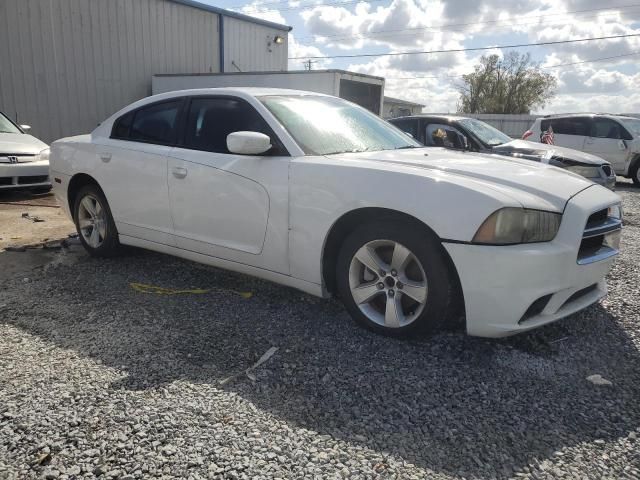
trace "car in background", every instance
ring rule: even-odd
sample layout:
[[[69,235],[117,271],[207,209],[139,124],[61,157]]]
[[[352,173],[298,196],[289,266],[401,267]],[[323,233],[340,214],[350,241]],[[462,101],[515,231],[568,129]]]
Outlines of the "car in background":
[[[19,189],[27,189],[35,193],[45,193],[52,189],[49,177],[49,150],[47,144],[25,132],[31,128],[26,125],[18,126],[0,111],[0,192]]]
[[[55,194],[65,212],[73,219],[84,247],[93,256],[112,256],[121,244],[141,247],[271,280],[322,297],[337,295],[355,320],[374,331],[395,336],[434,330],[464,312],[467,334],[500,337],[536,328],[584,308],[606,295],[605,277],[618,252],[623,219],[619,196],[576,175],[530,161],[442,149],[427,148],[366,109],[336,97],[302,91],[260,88],[212,88],[171,92],[145,98],[115,113],[88,135],[65,138],[51,144],[51,170]]]
[[[543,135],[551,128],[553,133],[553,141],[555,145],[566,147],[596,155],[611,163],[616,174],[624,177],[631,178],[636,185],[640,186],[640,118],[609,114],[570,114],[548,116],[536,119],[534,123],[526,134],[530,140],[541,141]]]
[[[400,117],[388,120],[394,125],[406,132],[425,145],[443,147],[459,150],[468,150],[476,152],[496,154],[536,161],[556,166],[580,175],[611,190],[615,189],[615,174],[610,164],[599,157],[578,151],[556,146],[513,139],[485,122],[476,119],[459,116],[415,115],[417,116]]]

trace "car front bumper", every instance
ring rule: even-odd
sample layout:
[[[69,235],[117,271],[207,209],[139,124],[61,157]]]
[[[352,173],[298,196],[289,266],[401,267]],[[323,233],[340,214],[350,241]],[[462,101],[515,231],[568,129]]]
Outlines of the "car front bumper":
[[[616,182],[616,178],[615,174],[608,176],[607,177],[604,173],[604,171],[602,176],[598,178],[592,178],[588,179],[591,180],[598,184],[603,186],[607,188],[612,191],[615,190]]]
[[[566,207],[558,234],[552,242],[509,246],[487,246],[458,243],[448,243],[444,244],[457,269],[461,284],[465,303],[467,331],[469,335],[488,337],[502,337],[526,331],[562,318],[595,303],[607,293],[605,278],[615,258],[616,252],[604,259],[584,264],[578,264],[578,255],[588,216],[621,201],[618,196],[598,186],[592,186],[573,197]],[[542,299],[542,309],[532,308],[538,299]]]
[[[4,163],[0,164],[0,191],[16,189],[47,187],[51,186],[49,174],[49,164],[48,160],[12,164],[8,164]]]

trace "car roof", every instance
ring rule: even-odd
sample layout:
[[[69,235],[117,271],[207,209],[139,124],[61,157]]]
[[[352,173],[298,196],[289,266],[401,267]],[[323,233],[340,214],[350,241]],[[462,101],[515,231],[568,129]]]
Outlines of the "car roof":
[[[421,119],[443,121],[453,121],[469,119],[468,117],[444,114],[446,115],[432,114],[418,114],[416,115],[397,117],[389,120],[396,120],[417,119]]]
[[[567,118],[582,117],[599,117],[621,119],[629,119],[627,120],[638,119],[632,116],[615,114],[609,113],[595,113],[585,112],[583,113],[578,113],[556,114],[552,114],[543,116],[537,118],[540,119]]]
[[[159,99],[163,97],[168,98],[191,95],[214,95],[218,94],[231,95],[235,95],[244,97],[249,96],[254,97],[276,95],[299,96],[306,96],[310,95],[317,96],[328,96],[324,94],[313,92],[300,90],[276,88],[254,87],[221,87],[219,88],[204,88],[179,90],[168,92],[153,96],[147,98],[157,98]]]

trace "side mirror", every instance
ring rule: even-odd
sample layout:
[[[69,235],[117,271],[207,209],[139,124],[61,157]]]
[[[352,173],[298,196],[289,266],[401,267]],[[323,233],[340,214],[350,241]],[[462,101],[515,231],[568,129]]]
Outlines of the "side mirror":
[[[232,132],[227,137],[227,148],[232,153],[243,155],[258,155],[266,152],[272,147],[271,140],[267,135],[258,132],[244,131]]]
[[[24,131],[29,131],[32,127],[29,125],[20,125],[20,128]]]
[[[411,132],[406,132],[406,130],[404,133],[411,138],[414,138],[413,134],[409,133]]]

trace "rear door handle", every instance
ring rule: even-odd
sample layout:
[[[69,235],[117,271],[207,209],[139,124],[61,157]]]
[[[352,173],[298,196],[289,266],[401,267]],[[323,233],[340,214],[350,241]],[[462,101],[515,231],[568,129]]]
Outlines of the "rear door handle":
[[[112,156],[112,154],[110,153],[102,153],[100,154],[100,158],[103,162],[107,163],[111,160]]]
[[[180,167],[174,167],[172,170],[173,176],[179,179],[182,179],[186,177],[188,172],[186,168]]]

